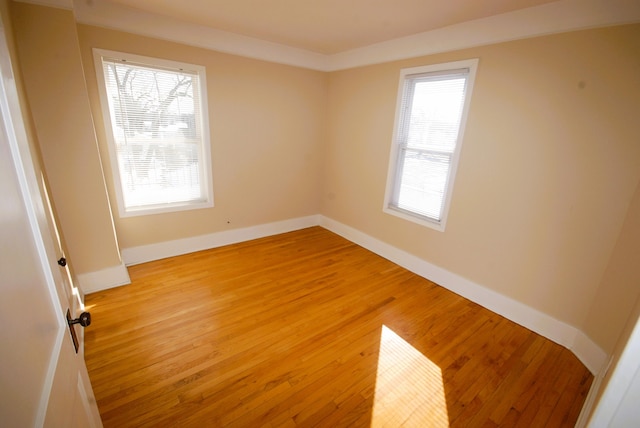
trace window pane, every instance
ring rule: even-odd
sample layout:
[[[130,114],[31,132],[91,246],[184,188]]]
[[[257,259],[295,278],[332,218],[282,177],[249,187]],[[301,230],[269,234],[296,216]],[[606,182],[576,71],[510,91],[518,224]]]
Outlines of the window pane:
[[[442,151],[452,153],[455,148],[463,105],[466,77],[446,78],[439,77],[435,79],[424,78],[415,80],[413,87],[413,93],[407,140],[406,144],[411,147]]]
[[[451,157],[447,154],[431,153],[417,150],[403,149],[401,153],[403,169],[399,187],[397,204],[398,208],[437,220],[441,219],[443,201],[450,164]]]
[[[204,190],[201,184],[202,176],[199,110],[198,74],[166,70],[104,59],[103,63],[107,93],[124,202],[127,208],[205,200]]]
[[[117,146],[117,152],[124,199],[126,207],[135,207],[197,200],[201,199],[198,145],[190,143],[160,144],[156,142],[128,142],[130,143]]]
[[[401,71],[394,136],[383,211],[402,218],[444,232],[465,123],[468,110],[478,59],[466,60],[408,68]]]

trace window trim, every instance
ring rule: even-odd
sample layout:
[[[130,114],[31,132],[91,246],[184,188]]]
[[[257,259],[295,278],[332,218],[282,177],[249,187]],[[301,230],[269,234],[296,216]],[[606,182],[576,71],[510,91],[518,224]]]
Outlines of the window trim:
[[[211,151],[206,74],[206,70],[204,66],[164,59],[102,49],[93,48],[93,54],[99,94],[100,104],[109,154],[110,171],[111,171],[118,213],[121,218],[173,212],[214,207]],[[198,75],[199,79],[202,138],[202,151],[201,155],[202,167],[202,181],[204,200],[171,203],[152,206],[135,207],[127,208],[125,206],[112,123],[103,68],[103,58],[113,59],[117,58],[134,64],[156,68],[164,68],[172,71],[184,70]]]
[[[383,212],[439,231],[444,232],[449,212],[460,155],[464,139],[466,125],[473,89],[477,67],[479,59],[472,59],[401,69],[398,88],[395,117],[389,160],[385,195],[384,199]],[[402,150],[400,134],[406,131],[404,116],[403,99],[409,86],[408,82],[411,76],[427,73],[454,71],[468,68],[468,74],[459,129],[455,147],[452,155],[443,200],[442,215],[440,221],[401,208],[393,205],[392,201],[397,193],[402,173],[400,162],[400,154]]]

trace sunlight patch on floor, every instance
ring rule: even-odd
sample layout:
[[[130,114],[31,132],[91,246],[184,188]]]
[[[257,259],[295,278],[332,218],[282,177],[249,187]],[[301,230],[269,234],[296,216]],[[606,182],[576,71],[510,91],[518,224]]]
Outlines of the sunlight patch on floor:
[[[391,426],[422,427],[448,427],[449,423],[443,382],[440,368],[390,329],[383,324],[382,328],[376,381],[375,396],[371,425],[373,427]]]

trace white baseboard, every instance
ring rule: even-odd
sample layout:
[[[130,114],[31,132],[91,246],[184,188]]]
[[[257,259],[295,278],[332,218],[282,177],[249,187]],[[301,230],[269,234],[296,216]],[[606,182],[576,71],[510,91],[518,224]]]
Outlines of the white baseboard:
[[[607,354],[580,330],[538,310],[417,257],[355,229],[320,214],[288,220],[154,244],[122,249],[124,265],[77,276],[82,290],[86,294],[126,284],[130,282],[126,266],[133,265],[264,237],[319,225],[433,282],[541,335],[571,350],[594,375],[601,373],[607,358]]]
[[[321,216],[319,221],[321,226],[441,286],[474,302],[567,348],[573,352],[594,375],[601,372],[606,360],[606,353],[581,331],[540,311],[451,272],[370,236],[358,230],[329,218]]]
[[[87,273],[77,275],[78,286],[84,295],[128,284],[131,282],[126,266],[123,264],[107,268],[99,271]]]
[[[598,374],[594,375],[594,379],[591,385],[587,396],[575,425],[575,428],[582,428],[586,427],[597,396],[602,386],[605,377],[613,361],[613,356],[609,358],[607,363]]]
[[[303,217],[271,223],[209,234],[176,240],[141,246],[122,249],[122,256],[124,263],[128,266],[194,252],[218,247],[288,232],[319,225],[319,215],[313,215],[307,217]]]
[[[606,371],[610,357],[585,334],[581,331],[576,329],[573,341],[568,347],[596,377],[597,376]]]

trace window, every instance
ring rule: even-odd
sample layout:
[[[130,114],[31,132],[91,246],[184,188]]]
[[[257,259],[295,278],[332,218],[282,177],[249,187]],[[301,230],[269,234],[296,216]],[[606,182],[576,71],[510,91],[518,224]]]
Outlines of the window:
[[[207,207],[213,206],[213,200],[209,137],[207,114],[205,69],[201,66],[95,49],[94,56],[119,212],[121,217]]]
[[[478,59],[405,69],[401,71],[394,135],[391,152],[384,211],[402,218],[443,231],[445,226],[469,103]]]

